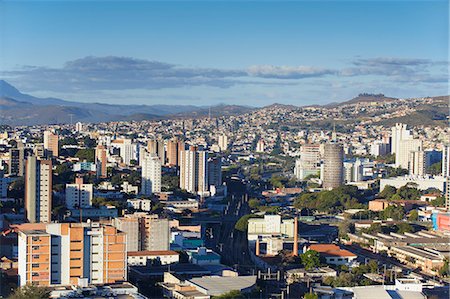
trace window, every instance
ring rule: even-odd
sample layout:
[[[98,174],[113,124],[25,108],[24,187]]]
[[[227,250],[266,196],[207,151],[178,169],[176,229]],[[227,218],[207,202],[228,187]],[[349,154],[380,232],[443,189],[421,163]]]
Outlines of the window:
[[[39,275],[39,273],[35,272],[33,272],[32,275],[34,277],[38,277]]]
[[[38,237],[32,237],[32,241],[36,242],[41,240],[40,239],[39,237]]]
[[[70,258],[70,260],[81,260],[81,258]]]
[[[32,264],[32,268],[38,268],[39,266],[39,264]]]
[[[32,255],[32,258],[35,259],[39,259],[40,256],[38,255]]]
[[[39,250],[40,247],[38,246],[32,246],[32,250]]]

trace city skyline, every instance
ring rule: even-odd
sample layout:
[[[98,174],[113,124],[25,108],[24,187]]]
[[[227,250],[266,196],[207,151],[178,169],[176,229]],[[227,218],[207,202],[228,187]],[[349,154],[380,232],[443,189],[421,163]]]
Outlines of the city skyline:
[[[1,26],[2,46],[0,50],[0,77],[24,92],[40,97],[53,97],[83,102],[154,104],[214,105],[219,103],[264,106],[276,102],[296,105],[323,104],[350,99],[362,92],[381,93],[395,97],[414,97],[448,95],[448,1],[413,1],[363,2],[337,1],[316,3],[309,1],[277,2],[263,2],[237,1],[229,3],[218,1],[190,2],[135,2],[131,5],[118,1],[83,2],[5,1],[0,4],[0,14],[6,26]]]

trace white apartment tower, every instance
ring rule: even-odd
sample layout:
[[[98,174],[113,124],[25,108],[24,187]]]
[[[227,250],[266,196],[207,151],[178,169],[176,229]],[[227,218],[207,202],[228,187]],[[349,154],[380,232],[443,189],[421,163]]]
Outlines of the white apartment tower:
[[[159,157],[153,154],[147,154],[142,162],[142,171],[141,190],[141,194],[149,196],[156,192],[161,192],[161,161]]]
[[[191,146],[189,150],[185,150],[180,152],[180,188],[185,190],[191,193],[194,193],[202,195],[208,191],[208,153],[204,151],[199,151],[196,146]]]
[[[66,184],[66,205],[68,209],[85,208],[91,207],[92,203],[93,193],[93,184],[83,184],[83,177],[77,177],[74,184]]]
[[[411,139],[407,140],[401,140],[399,143],[399,148],[397,152],[396,153],[396,167],[399,167],[405,169],[409,169],[409,165],[410,153],[414,151],[422,151],[422,141],[419,139]]]
[[[395,126],[391,128],[391,153],[395,154],[399,151],[400,147],[400,141],[413,139],[413,137],[410,130],[407,129],[407,124],[397,123],[396,124]]]
[[[450,175],[450,145],[446,145],[443,147],[442,156],[442,175],[445,177],[449,177]]]

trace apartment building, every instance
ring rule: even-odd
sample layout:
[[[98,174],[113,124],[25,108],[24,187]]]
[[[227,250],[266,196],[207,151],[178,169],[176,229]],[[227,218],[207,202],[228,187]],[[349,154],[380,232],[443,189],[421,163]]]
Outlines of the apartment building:
[[[18,270],[20,286],[31,284],[45,286],[62,286],[78,284],[80,278],[86,279],[91,284],[98,284],[113,283],[126,280],[127,275],[126,252],[126,234],[111,226],[97,223],[57,223],[47,224],[39,223],[37,224],[25,224],[18,227],[19,266]]]
[[[51,160],[40,160],[35,156],[29,156],[26,161],[25,190],[25,216],[27,221],[32,223],[39,222],[51,222],[52,198],[52,164]]]

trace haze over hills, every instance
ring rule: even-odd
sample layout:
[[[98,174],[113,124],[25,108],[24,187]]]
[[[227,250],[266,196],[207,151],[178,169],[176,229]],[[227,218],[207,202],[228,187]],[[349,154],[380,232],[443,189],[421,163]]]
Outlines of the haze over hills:
[[[214,117],[244,114],[259,109],[280,109],[294,110],[302,107],[277,103],[260,108],[240,105],[233,105],[221,104],[209,107],[205,106],[183,105],[118,105],[99,103],[85,103],[53,98],[41,98],[22,93],[16,88],[4,80],[0,80],[0,124],[17,125],[32,125],[65,123],[80,121],[84,122],[127,121],[137,120],[135,121],[180,118],[200,118],[210,116]],[[331,103],[323,106],[311,105],[306,107],[321,107],[331,109],[363,102],[391,102],[399,99],[377,94],[371,94],[363,93],[350,100],[339,103]],[[442,115],[436,109],[441,110],[448,97],[442,96],[433,98],[437,104],[429,105],[418,110],[418,119],[425,121],[427,117],[442,120]],[[405,121],[406,116],[399,120]]]

